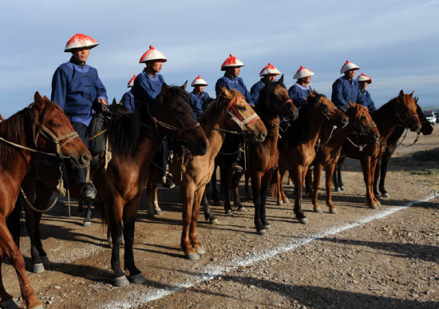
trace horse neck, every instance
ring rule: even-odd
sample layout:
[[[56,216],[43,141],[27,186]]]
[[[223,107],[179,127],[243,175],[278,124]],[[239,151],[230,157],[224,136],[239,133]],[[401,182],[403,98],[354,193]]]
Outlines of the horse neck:
[[[215,158],[219,152],[223,144],[225,138],[225,134],[222,130],[230,130],[230,129],[222,125],[219,116],[209,121],[209,124],[205,123],[202,127],[208,140],[209,146],[206,152],[205,156]]]
[[[373,119],[377,126],[378,130],[380,134],[380,138],[381,142],[386,142],[389,137],[395,129],[399,124],[398,120],[395,116],[395,113],[393,109],[396,99],[394,99],[387,103],[377,110],[371,113]]]
[[[332,125],[327,124],[323,127],[324,131],[323,135],[321,131],[320,133],[320,142],[324,148],[331,149],[336,149],[341,148],[349,134],[352,129],[352,126],[348,125],[343,128],[338,128],[334,130]]]
[[[308,129],[303,136],[303,144],[308,144],[313,147],[316,143],[322,126],[322,124],[320,120],[315,113],[308,109],[307,116],[304,120],[308,122]],[[299,112],[299,116],[300,118],[300,114]]]

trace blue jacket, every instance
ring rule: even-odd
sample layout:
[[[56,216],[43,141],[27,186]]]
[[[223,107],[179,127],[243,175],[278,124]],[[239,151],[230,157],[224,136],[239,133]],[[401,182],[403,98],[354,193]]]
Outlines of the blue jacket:
[[[62,64],[57,68],[53,76],[52,83],[52,87],[51,100],[61,107],[72,122],[80,122],[87,126],[90,124],[92,117],[92,108],[94,102],[102,98],[108,101],[105,87],[99,78],[98,73],[96,69],[86,64],[83,66],[73,63],[71,58],[71,61]]]
[[[265,86],[266,85],[261,79],[252,86],[250,91],[254,104],[257,104],[260,94],[262,90]]]
[[[123,95],[121,100],[122,104],[125,108],[127,108],[130,113],[134,113],[135,106],[134,103],[134,96],[131,91],[128,91]]]
[[[375,111],[376,109],[375,105],[371,97],[369,92],[366,89],[363,93],[365,101],[365,102],[364,106],[368,108],[369,112]]]
[[[220,88],[221,86],[226,88],[226,89],[230,90],[234,89],[240,91],[244,96],[247,102],[252,106],[254,106],[254,102],[253,101],[250,93],[247,89],[241,77],[235,77],[225,73],[223,77],[221,77],[216,83],[215,88],[217,99],[220,93]]]
[[[161,93],[163,84],[165,83],[164,79],[161,74],[155,74],[155,78],[146,73],[146,68],[142,73],[138,74],[134,81],[133,86],[131,90],[134,96],[136,107],[138,107],[137,104],[151,104],[157,97]]]
[[[346,77],[342,76],[335,81],[332,86],[332,92],[331,101],[340,109],[345,112],[348,107],[348,102],[360,104],[366,106],[366,104],[363,93],[361,92],[359,84],[354,78],[350,82]]]
[[[307,85],[307,87],[305,87],[297,83],[296,83],[289,88],[288,93],[289,93],[289,97],[293,102],[297,108],[300,108],[306,104],[306,100],[305,100],[309,95],[308,91],[312,92],[313,90],[310,85]]]
[[[207,101],[210,99],[209,94],[205,92],[204,91],[196,95],[193,91],[190,94],[190,104],[193,110],[194,115],[196,119],[201,115],[206,106]]]

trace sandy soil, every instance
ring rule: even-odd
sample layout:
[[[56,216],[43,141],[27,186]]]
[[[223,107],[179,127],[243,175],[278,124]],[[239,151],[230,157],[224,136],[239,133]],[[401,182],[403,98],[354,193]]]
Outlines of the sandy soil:
[[[254,228],[252,203],[247,202],[248,212],[235,212],[235,216],[225,216],[221,206],[214,206],[213,210],[221,223],[213,226],[200,218],[198,235],[206,250],[206,255],[197,261],[186,260],[179,248],[181,225],[181,209],[179,201],[179,189],[160,190],[160,202],[165,214],[153,220],[146,219],[146,204],[143,200],[136,227],[135,260],[148,281],[145,285],[132,285],[122,288],[111,286],[110,252],[104,227],[96,215],[90,228],[82,228],[82,218],[75,216],[69,217],[67,208],[62,202],[42,218],[42,242],[52,263],[44,273],[36,274],[29,272],[31,284],[46,308],[372,308],[439,308],[439,197],[439,176],[422,173],[425,169],[438,168],[438,162],[418,162],[398,159],[391,162],[387,180],[387,188],[392,197],[382,200],[383,207],[375,211],[365,207],[365,189],[358,161],[347,160],[344,178],[348,190],[332,195],[339,212],[336,216],[328,213],[324,204],[324,191],[319,194],[324,214],[313,213],[310,199],[305,196],[304,207],[311,222],[305,226],[295,220],[291,204],[279,208],[271,198],[268,202],[267,214],[273,228],[266,237],[257,235]],[[422,136],[415,146],[398,148],[396,155],[400,157],[411,152],[439,147],[439,129],[430,136]],[[9,292],[18,297],[19,289],[15,273],[11,265],[3,264],[4,283]],[[22,237],[22,251],[30,270],[29,243],[27,237]],[[287,185],[287,194],[292,201],[292,187]],[[411,133],[406,138],[407,143],[414,140],[415,135]]]

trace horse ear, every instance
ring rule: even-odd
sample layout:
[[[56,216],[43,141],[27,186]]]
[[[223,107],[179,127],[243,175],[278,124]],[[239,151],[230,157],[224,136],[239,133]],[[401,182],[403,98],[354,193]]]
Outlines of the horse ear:
[[[283,84],[284,76],[283,74],[282,74],[279,80],[279,83],[282,84]]]
[[[410,92],[410,96],[413,96],[414,92],[413,90],[411,94]]]
[[[185,90],[187,86],[188,81],[186,79],[186,82],[180,87],[184,90]]]
[[[404,96],[404,93],[402,89],[401,88],[399,95],[400,97]]]
[[[38,91],[37,91],[34,96],[34,98],[35,106],[40,110],[42,110],[44,106],[44,102],[42,97],[41,96]]]
[[[223,87],[219,88],[221,89],[221,93],[227,98],[230,98],[232,96],[230,92],[227,88]]]
[[[169,87],[165,82],[162,87],[162,92],[164,96],[169,97],[170,95],[169,91]]]
[[[117,103],[116,98],[113,98],[112,105],[117,105]]]

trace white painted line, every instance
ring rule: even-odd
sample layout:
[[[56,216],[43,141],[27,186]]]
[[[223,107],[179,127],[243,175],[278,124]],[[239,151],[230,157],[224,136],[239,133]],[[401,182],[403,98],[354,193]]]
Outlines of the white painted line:
[[[410,202],[403,206],[392,207],[378,213],[362,218],[355,222],[332,228],[323,232],[312,235],[284,246],[271,249],[265,252],[260,252],[249,258],[241,260],[234,260],[226,261],[228,265],[209,265],[205,267],[199,275],[194,275],[188,276],[185,283],[182,283],[172,288],[162,289],[154,289],[138,298],[135,302],[124,301],[108,304],[104,304],[101,308],[132,308],[133,305],[142,305],[155,300],[163,298],[173,293],[178,292],[184,289],[191,288],[202,282],[209,281],[217,278],[240,267],[254,264],[276,256],[282,253],[288,252],[307,244],[314,240],[316,240],[337,234],[344,231],[354,228],[374,220],[384,218],[394,213],[412,206],[416,204],[429,201],[439,196],[438,192],[422,200]]]

